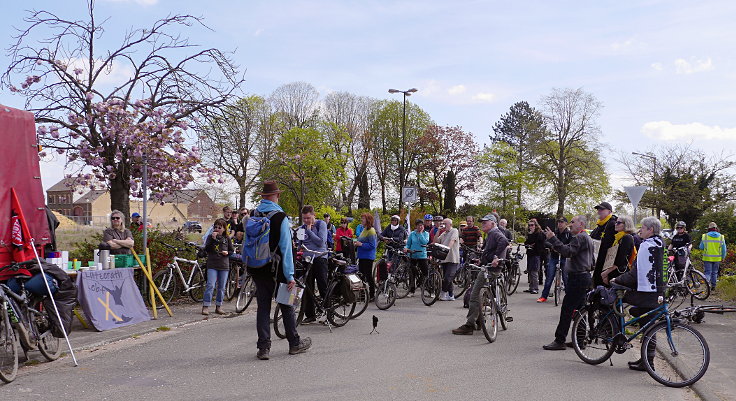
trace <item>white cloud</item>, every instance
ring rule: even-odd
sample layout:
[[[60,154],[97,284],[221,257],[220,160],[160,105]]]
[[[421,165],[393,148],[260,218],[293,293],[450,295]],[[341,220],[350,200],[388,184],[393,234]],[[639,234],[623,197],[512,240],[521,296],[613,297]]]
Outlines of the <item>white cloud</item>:
[[[700,59],[696,60],[692,58],[689,61],[682,58],[676,59],[674,62],[675,67],[678,74],[689,74],[713,70],[714,68],[711,57],[704,60]]]
[[[464,85],[457,85],[450,87],[447,92],[450,95],[459,95],[465,93],[467,89]]]
[[[476,94],[472,97],[472,100],[479,102],[485,103],[494,101],[496,97],[494,94],[481,92]]]
[[[674,124],[668,121],[652,121],[644,124],[641,129],[642,133],[651,138],[666,141],[672,141],[708,139],[736,141],[736,128],[723,128],[719,126],[711,126],[696,122],[685,124]]]
[[[628,48],[629,48],[634,44],[634,40],[633,39],[629,39],[622,42],[615,42],[610,45],[611,49],[618,51]]]
[[[652,68],[657,71],[662,71],[664,68],[663,64],[659,62],[656,62],[651,64],[651,68]]]

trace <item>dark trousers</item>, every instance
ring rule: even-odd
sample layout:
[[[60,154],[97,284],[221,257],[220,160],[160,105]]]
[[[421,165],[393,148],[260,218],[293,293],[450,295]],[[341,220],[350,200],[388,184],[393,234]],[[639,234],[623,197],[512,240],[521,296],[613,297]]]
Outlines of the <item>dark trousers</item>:
[[[555,332],[555,341],[558,343],[565,343],[570,327],[574,312],[579,309],[584,305],[587,292],[591,287],[591,277],[589,273],[568,273],[567,285],[562,303],[559,322]]]
[[[371,299],[374,298],[376,285],[375,280],[372,269],[374,260],[366,259],[359,259],[358,262],[359,272],[363,275],[363,279],[368,282],[369,286],[369,295]]]
[[[527,259],[527,268],[529,285],[529,289],[534,291],[538,291],[539,279],[539,273],[540,267],[541,257],[537,255],[530,255]]]
[[[324,297],[327,292],[328,278],[328,262],[326,258],[318,258],[313,260],[311,269],[306,279],[306,285],[314,291],[315,287],[315,281],[321,297]],[[305,309],[305,315],[307,318],[311,318],[315,317],[315,300],[309,292],[305,291],[304,302],[303,306]]]
[[[449,296],[453,296],[453,281],[457,271],[459,267],[459,263],[442,263],[441,265],[443,272],[442,291],[447,292]]]
[[[274,293],[276,286],[276,281],[272,278],[264,278],[252,277],[256,286],[257,308],[257,322],[256,322],[258,337],[257,345],[258,349],[270,349],[271,345],[271,327],[270,323],[272,299],[274,298]],[[293,307],[277,303],[277,307],[281,308],[284,326],[286,334],[290,347],[298,346],[300,339],[296,329],[296,320]]]
[[[419,277],[421,271],[421,277],[426,277],[428,273],[428,259],[411,259],[410,262],[409,278],[410,292],[415,293],[417,285],[421,285],[421,283],[416,283],[417,278]]]

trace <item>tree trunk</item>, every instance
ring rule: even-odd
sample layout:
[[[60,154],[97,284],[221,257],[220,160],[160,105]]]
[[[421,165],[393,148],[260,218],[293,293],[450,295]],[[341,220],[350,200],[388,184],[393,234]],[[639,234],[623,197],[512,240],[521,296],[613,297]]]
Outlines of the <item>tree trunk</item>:
[[[243,207],[245,206],[246,190],[245,180],[240,180],[238,181],[239,191],[239,201],[238,208]]]
[[[382,207],[382,213],[385,214],[387,213],[386,204],[386,190],[385,185],[383,182],[381,186]]]
[[[359,186],[359,190],[358,209],[370,209],[370,190],[369,186],[368,175],[365,171],[360,178]]]
[[[110,210],[118,210],[123,213],[126,227],[130,224],[130,183],[129,181],[130,177],[126,168],[123,166],[116,169],[115,174],[116,172],[115,178],[110,181],[110,195],[111,201]]]
[[[556,215],[557,218],[564,216],[564,209],[566,194],[564,169],[561,163],[559,168],[558,166],[558,179],[557,191],[558,205]]]

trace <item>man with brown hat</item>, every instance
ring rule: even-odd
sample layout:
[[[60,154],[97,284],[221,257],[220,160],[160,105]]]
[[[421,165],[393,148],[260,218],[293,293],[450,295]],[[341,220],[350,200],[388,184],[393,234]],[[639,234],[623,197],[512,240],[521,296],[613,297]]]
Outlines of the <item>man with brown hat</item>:
[[[264,266],[256,268],[248,266],[248,271],[251,275],[256,286],[258,347],[257,358],[263,360],[269,359],[269,355],[271,343],[270,334],[271,303],[274,297],[277,283],[287,283],[290,291],[295,286],[290,223],[282,208],[277,204],[281,191],[275,181],[264,181],[263,190],[258,193],[262,198],[261,202],[252,213],[253,217],[269,217],[270,223],[269,245],[275,257]],[[293,306],[278,303],[277,307],[281,308],[286,335],[289,342],[289,354],[292,355],[304,352],[311,347],[311,339],[307,337],[301,340],[296,329],[296,321]]]

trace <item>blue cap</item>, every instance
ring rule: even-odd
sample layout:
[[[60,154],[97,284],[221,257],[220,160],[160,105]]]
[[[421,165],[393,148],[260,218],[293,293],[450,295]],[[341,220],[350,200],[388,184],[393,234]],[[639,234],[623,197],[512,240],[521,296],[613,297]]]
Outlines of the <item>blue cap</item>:
[[[432,220],[433,218],[434,217],[430,214],[425,214],[424,216],[424,220]]]
[[[132,215],[133,218],[137,217],[141,217],[142,216],[138,213],[136,212],[135,211]]]

